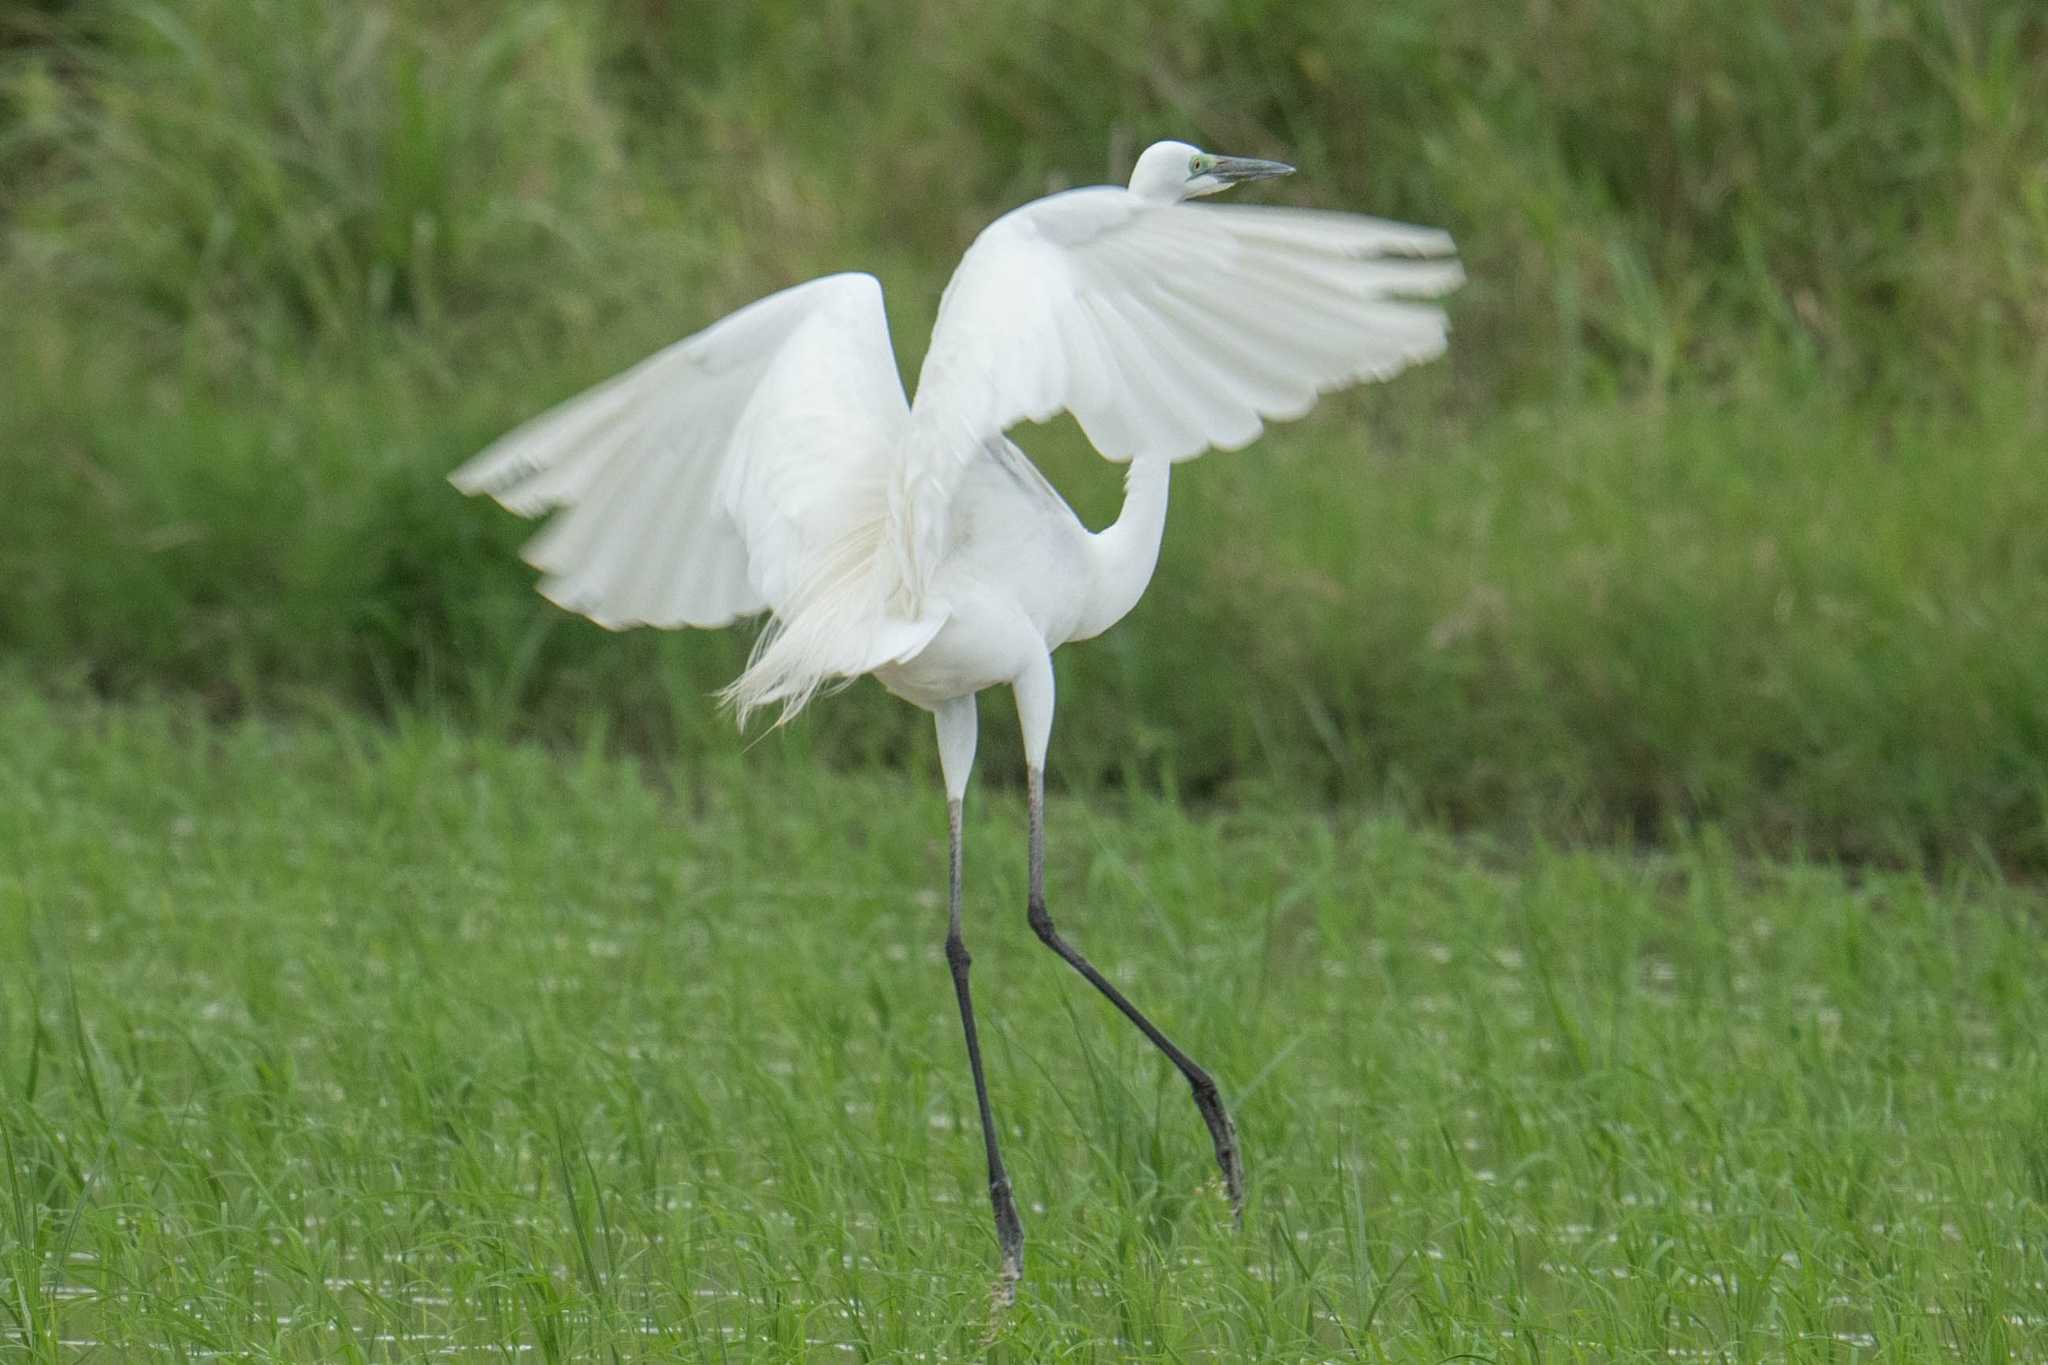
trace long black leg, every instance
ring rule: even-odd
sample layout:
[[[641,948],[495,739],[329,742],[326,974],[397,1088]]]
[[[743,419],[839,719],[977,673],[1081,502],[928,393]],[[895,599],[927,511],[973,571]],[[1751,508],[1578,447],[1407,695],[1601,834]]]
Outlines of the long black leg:
[[[1039,938],[1093,985],[1165,1055],[1189,1082],[1196,1106],[1209,1131],[1233,1213],[1241,1222],[1244,1202],[1242,1168],[1235,1128],[1212,1077],[1159,1030],[1118,988],[1105,978],[1081,953],[1062,938],[1045,906],[1044,886],[1043,772],[1036,767],[1028,769],[1029,817],[1029,923]]]
[[[1007,1175],[999,1150],[997,1131],[987,1090],[969,984],[971,958],[962,936],[963,857],[962,801],[951,800],[948,808],[951,852],[949,932],[946,941],[946,952],[956,990],[986,1149],[990,1194],[1003,1265],[995,1290],[998,1304],[1012,1303],[1022,1269],[1023,1233]]]

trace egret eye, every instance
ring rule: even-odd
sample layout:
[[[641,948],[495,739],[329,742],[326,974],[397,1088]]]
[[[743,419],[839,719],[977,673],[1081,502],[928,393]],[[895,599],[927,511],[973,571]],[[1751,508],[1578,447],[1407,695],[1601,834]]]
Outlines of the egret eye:
[[[1203,158],[1198,155],[1190,158],[1188,169],[1191,177],[1200,174],[1203,168]]]

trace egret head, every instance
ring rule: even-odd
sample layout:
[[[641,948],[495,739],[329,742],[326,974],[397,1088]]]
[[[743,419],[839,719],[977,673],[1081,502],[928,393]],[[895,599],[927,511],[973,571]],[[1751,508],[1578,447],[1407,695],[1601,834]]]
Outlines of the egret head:
[[[1263,179],[1291,174],[1295,168],[1282,162],[1210,154],[1182,141],[1162,141],[1149,146],[1137,161],[1129,182],[1130,191],[1147,199],[1170,203],[1217,192],[1242,181]]]

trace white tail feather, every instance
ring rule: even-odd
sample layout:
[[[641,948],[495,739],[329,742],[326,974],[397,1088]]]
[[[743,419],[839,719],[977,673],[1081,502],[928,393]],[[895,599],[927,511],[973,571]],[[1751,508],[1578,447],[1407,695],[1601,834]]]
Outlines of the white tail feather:
[[[908,657],[926,644],[944,621],[939,615],[911,621],[891,611],[897,599],[893,555],[885,544],[890,528],[879,508],[818,554],[816,570],[777,611],[752,651],[745,671],[719,694],[721,701],[733,707],[742,728],[756,711],[780,703],[776,727],[788,723],[821,692],[834,690],[876,667]]]

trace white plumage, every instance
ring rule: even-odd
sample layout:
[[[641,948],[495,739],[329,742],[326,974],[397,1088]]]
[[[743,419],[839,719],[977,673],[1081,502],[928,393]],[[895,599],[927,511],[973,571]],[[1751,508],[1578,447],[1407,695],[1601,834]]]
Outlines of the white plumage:
[[[1071,411],[1095,447],[1111,460],[1178,459],[1249,444],[1268,421],[1300,417],[1328,389],[1388,375],[1444,350],[1447,326],[1440,309],[1404,300],[1443,294],[1462,280],[1446,233],[1334,212],[1182,203],[1186,174],[1145,177],[1164,158],[1174,169],[1203,153],[1160,143],[1128,187],[1095,187],[1056,194],[1002,216],[978,237],[947,287],[913,404],[904,403],[877,281],[864,274],[831,275],[764,298],[511,433],[455,473],[457,488],[491,495],[522,516],[563,509],[526,551],[550,600],[608,626],[719,626],[766,609],[775,617],[749,669],[730,691],[743,713],[780,701],[791,714],[823,684],[903,661],[935,636],[957,604],[936,594],[960,481],[1010,426]]]
[[[764,298],[512,432],[454,473],[458,489],[491,495],[519,515],[557,514],[526,551],[549,598],[606,626],[719,626],[765,609],[772,617],[745,672],[726,692],[741,714],[779,702],[788,717],[831,681],[865,675],[935,714],[953,825],[954,893],[948,943],[982,1110],[1007,1284],[1021,1265],[1021,1235],[989,1120],[960,941],[959,814],[976,743],[975,693],[1005,683],[1016,691],[1030,777],[1032,925],[1154,1039],[1192,1083],[1234,1203],[1242,1188],[1234,1134],[1213,1083],[1057,936],[1043,905],[1042,773],[1053,713],[1051,650],[1107,629],[1138,601],[1156,565],[1171,463],[1254,441],[1267,421],[1300,417],[1327,390],[1389,375],[1444,351],[1446,318],[1429,300],[1462,281],[1446,233],[1353,215],[1295,209],[1193,206],[1186,200],[1292,169],[1165,141],[1141,155],[1128,186],[1076,189],[1028,204],[991,223],[967,252],[945,292],[913,404],[905,402],[876,280],[864,274],[831,275]],[[1125,507],[1112,527],[1090,534],[1005,434],[1014,424],[1070,411],[1103,456],[1131,465]]]
[[[548,597],[607,626],[717,626],[788,600],[791,583],[803,578],[808,556],[850,531],[858,520],[845,495],[868,483],[879,493],[890,442],[899,436],[909,411],[893,366],[879,286],[871,276],[849,273],[816,280],[762,299],[512,432],[457,471],[452,480],[464,492],[489,494],[521,516],[566,509],[527,549]]]

